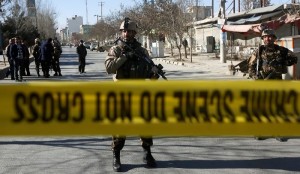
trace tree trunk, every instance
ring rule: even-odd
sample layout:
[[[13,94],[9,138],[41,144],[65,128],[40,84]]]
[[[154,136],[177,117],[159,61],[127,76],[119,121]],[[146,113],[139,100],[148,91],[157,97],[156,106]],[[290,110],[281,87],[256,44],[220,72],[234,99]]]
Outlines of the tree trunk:
[[[173,58],[174,56],[173,47],[172,43],[170,43],[171,49],[170,47],[171,55]]]
[[[187,58],[187,47],[185,45],[184,49],[185,55],[186,60]]]

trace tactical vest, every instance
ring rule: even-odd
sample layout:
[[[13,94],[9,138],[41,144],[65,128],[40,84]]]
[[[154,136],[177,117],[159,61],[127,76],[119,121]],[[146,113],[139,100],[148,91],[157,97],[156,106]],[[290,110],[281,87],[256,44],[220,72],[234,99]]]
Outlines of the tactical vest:
[[[142,57],[141,56],[145,56],[142,47],[139,46],[141,45],[136,45],[134,46],[139,48],[135,49],[135,53],[137,54],[134,58],[127,59],[127,61],[117,70],[116,77],[118,79],[146,79],[151,77],[152,71],[152,65],[149,63]],[[141,55],[139,56],[141,57],[137,56],[137,55]]]
[[[260,61],[261,69],[264,75],[264,76],[268,76],[271,72],[274,79],[281,79],[281,74],[283,74],[287,73],[287,67],[284,62],[287,54],[287,51],[284,49],[279,49],[281,48],[277,45],[275,45],[274,48],[267,48],[264,46],[262,46],[261,50]]]

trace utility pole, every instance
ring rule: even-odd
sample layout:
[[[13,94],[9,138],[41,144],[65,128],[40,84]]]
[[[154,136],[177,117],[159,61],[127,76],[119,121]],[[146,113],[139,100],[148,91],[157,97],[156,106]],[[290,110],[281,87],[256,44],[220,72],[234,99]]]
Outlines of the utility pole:
[[[88,19],[88,13],[87,0],[86,1],[86,20],[87,26],[89,24]]]
[[[225,43],[226,39],[226,32],[223,32],[220,28],[220,62],[222,63],[226,63]],[[226,16],[225,18],[226,13],[225,6],[226,0],[220,0],[220,6],[219,15],[218,24],[225,25],[226,23]]]
[[[102,2],[98,2],[98,6],[99,4],[101,8],[100,7],[101,20],[102,22],[103,18],[102,13],[102,8],[104,4],[104,2],[100,1]]]

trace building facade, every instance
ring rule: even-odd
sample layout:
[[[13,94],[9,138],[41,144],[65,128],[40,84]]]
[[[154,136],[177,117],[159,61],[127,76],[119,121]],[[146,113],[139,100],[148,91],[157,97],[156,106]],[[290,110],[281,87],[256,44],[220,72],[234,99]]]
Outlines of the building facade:
[[[84,17],[80,16],[75,15],[75,16],[71,18],[67,18],[67,26],[70,34],[73,33],[80,33],[80,26],[83,25],[83,18]]]

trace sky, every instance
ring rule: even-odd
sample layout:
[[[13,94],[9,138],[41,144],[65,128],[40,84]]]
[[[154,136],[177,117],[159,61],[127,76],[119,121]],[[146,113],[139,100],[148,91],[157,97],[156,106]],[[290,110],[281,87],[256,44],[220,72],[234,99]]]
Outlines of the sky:
[[[120,6],[121,4],[127,7],[132,7],[137,2],[143,2],[143,0],[52,0],[52,5],[55,10],[57,23],[59,29],[65,28],[67,25],[67,18],[71,18],[75,16],[75,15],[83,17],[83,24],[88,24],[92,25],[96,23],[97,19],[96,15],[101,15],[101,3],[102,5],[102,16],[108,16],[111,12],[120,10]],[[279,4],[290,3],[292,0],[271,0],[271,4]],[[211,0],[199,0],[199,5],[203,5],[210,6],[211,4]],[[219,8],[219,0],[214,0],[215,9],[214,12],[217,13]],[[86,6],[88,10],[88,19],[86,16]],[[232,2],[232,0],[227,0],[226,7],[227,4]],[[85,5],[87,1],[87,6]],[[237,6],[236,9],[237,12]]]
[[[88,24],[92,25],[96,23],[97,19],[96,15],[101,15],[101,1],[102,3],[102,16],[108,16],[113,11],[119,11],[120,9],[120,5],[122,4],[126,7],[130,7],[134,5],[136,1],[137,2],[142,2],[139,0],[134,1],[132,0],[50,0],[52,1],[51,5],[55,10],[56,15],[56,19],[58,26],[59,29],[65,28],[67,25],[67,18],[71,18],[75,16],[75,15],[84,17],[83,18],[83,24]],[[86,6],[87,8],[87,12],[89,13],[86,13]],[[85,14],[88,14],[88,18],[86,17],[87,15]],[[86,4],[87,1],[87,6]],[[99,19],[100,21],[100,16]]]

